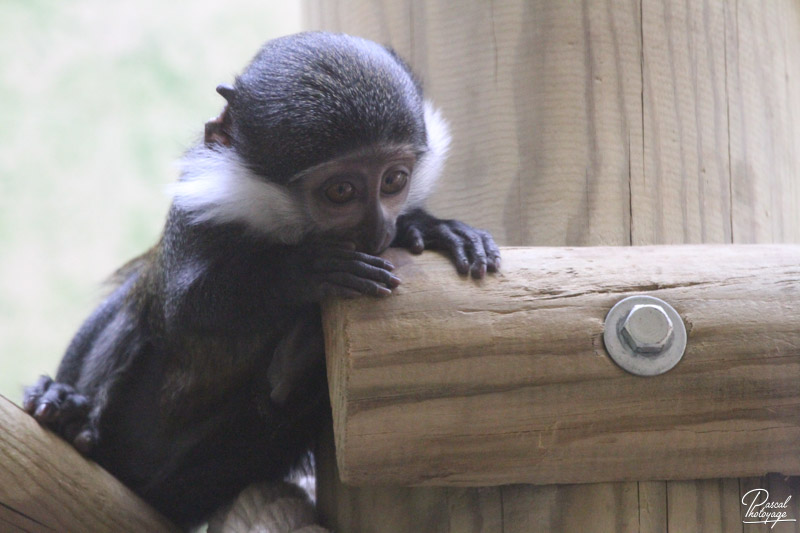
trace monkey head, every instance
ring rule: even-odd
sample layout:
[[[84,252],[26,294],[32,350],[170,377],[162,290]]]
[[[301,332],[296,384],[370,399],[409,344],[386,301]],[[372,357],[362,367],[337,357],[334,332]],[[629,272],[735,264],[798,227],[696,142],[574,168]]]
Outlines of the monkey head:
[[[408,67],[394,52],[373,42],[347,35],[312,32],[279,38],[265,44],[231,86],[221,85],[216,90],[228,101],[222,113],[206,125],[204,143],[185,156],[183,176],[175,189],[175,203],[189,212],[193,221],[240,222],[280,242],[292,244],[310,236],[352,242],[358,250],[377,255],[393,241],[396,217],[423,204],[440,173],[449,143],[448,127],[433,106],[424,100],[421,86]]]

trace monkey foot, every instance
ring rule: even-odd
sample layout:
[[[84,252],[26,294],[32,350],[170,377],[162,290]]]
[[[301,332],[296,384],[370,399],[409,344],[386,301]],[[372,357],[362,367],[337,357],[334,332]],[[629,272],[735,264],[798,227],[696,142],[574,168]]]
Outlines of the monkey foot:
[[[89,414],[91,406],[87,397],[79,393],[70,385],[54,382],[49,376],[41,376],[35,384],[26,388],[23,401],[23,408],[41,424],[51,429],[73,445],[81,454],[88,454],[94,446],[97,440],[97,432],[90,420]]]

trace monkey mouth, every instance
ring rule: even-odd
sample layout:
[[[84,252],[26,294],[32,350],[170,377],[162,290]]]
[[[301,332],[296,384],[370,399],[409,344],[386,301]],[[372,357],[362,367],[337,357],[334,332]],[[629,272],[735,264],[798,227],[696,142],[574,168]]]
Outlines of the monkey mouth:
[[[394,238],[394,232],[387,232],[383,240],[379,246],[377,251],[376,251],[375,255],[379,255],[385,251],[389,248]]]
[[[362,246],[357,244],[357,248],[364,253],[376,256],[380,255],[389,248],[394,238],[394,232],[386,232],[381,241],[377,244],[371,243],[366,243]]]

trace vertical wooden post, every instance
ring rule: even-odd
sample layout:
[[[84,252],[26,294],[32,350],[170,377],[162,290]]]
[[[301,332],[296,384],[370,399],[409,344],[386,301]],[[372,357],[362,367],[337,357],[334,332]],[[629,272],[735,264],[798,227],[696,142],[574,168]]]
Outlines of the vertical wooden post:
[[[429,97],[442,107],[454,130],[454,144],[443,182],[430,204],[433,212],[491,230],[503,245],[630,245],[696,243],[800,243],[800,4],[792,0],[730,1],[617,0],[570,2],[531,0],[445,2],[441,1],[306,0],[307,27],[352,33],[393,45],[422,77]],[[338,531],[386,532],[415,531],[702,531],[741,530],[741,495],[754,486],[793,496],[790,513],[800,520],[798,481],[781,477],[670,482],[650,481],[564,486],[511,486],[475,489],[349,488],[338,485],[332,465],[323,459],[320,474],[320,505]]]

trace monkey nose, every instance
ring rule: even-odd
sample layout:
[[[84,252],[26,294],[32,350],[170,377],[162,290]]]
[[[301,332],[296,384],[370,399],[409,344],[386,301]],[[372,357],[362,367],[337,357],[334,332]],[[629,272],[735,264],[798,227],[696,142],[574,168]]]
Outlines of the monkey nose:
[[[379,255],[389,247],[393,238],[392,232],[385,232],[381,235],[375,236],[366,243],[365,252],[371,255]]]

